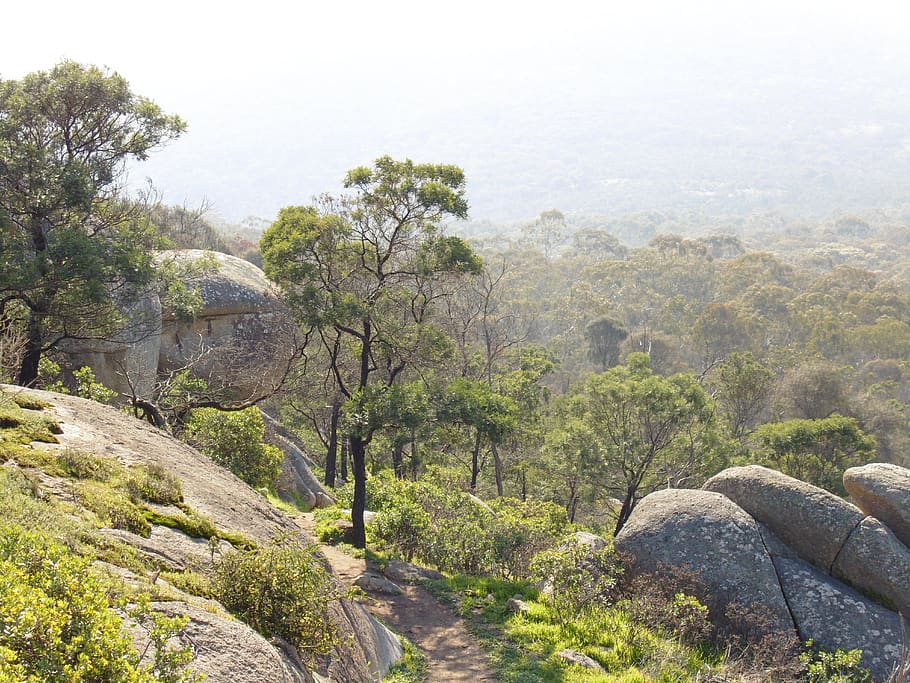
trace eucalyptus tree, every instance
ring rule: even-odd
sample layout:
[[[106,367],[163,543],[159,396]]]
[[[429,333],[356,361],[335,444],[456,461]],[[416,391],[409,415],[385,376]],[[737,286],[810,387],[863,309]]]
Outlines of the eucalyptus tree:
[[[365,504],[366,450],[374,435],[389,421],[386,406],[394,405],[397,412],[404,411],[399,399],[388,401],[390,388],[407,380],[408,372],[416,372],[451,352],[451,341],[433,321],[434,307],[452,291],[447,282],[458,274],[479,272],[483,264],[462,239],[445,235],[440,226],[442,219],[467,217],[464,173],[456,166],[396,161],[385,155],[369,167],[359,167],[348,172],[343,186],[351,191],[338,199],[324,197],[317,206],[286,207],[263,236],[261,246],[266,274],[282,287],[301,323],[319,335],[338,389],[346,400],[343,429],[349,442],[354,481],[353,520],[354,545],[365,547],[363,513]]]
[[[40,356],[66,338],[94,338],[113,331],[119,322],[117,302],[150,281],[154,271],[149,248],[155,231],[140,219],[132,204],[122,199],[121,184],[128,161],[145,159],[150,151],[181,134],[186,126],[179,117],[166,115],[154,102],[133,93],[123,76],[65,60],[49,71],[29,74],[21,80],[0,80],[0,235],[0,322],[5,329],[21,329],[25,343],[17,378],[24,386],[36,381]]]

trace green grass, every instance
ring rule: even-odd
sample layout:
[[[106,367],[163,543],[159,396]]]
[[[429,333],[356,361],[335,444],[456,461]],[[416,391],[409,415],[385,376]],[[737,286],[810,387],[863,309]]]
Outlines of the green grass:
[[[390,669],[383,679],[383,683],[422,683],[426,681],[428,665],[426,655],[404,637],[399,636],[404,650],[402,659]]]
[[[451,604],[464,618],[470,629],[489,653],[499,681],[506,683],[627,683],[650,681],[665,683],[681,683],[693,680],[697,673],[717,666],[719,658],[704,653],[700,649],[683,647],[676,639],[659,634],[633,622],[625,612],[618,608],[602,609],[583,616],[568,624],[562,624],[546,602],[530,583],[462,576],[455,576],[448,580],[431,582],[427,585],[438,598]],[[565,663],[556,654],[564,649],[576,650],[596,660],[606,671],[601,673]],[[519,597],[530,605],[528,613],[513,613],[507,605],[511,597]]]

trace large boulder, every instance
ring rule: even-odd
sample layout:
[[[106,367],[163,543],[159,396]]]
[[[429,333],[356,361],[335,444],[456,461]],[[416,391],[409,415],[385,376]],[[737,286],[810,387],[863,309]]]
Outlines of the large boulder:
[[[910,551],[884,524],[872,517],[866,517],[847,540],[837,558],[832,570],[834,576],[848,583],[905,615],[910,615]]]
[[[829,572],[844,543],[865,516],[858,508],[829,492],[765,467],[751,466],[729,468],[709,479],[704,485],[705,490],[721,493],[739,506],[756,520],[768,526],[782,541],[795,550],[800,557]]]
[[[870,669],[876,681],[885,681],[899,658],[901,642],[900,616],[869,600],[850,588],[822,573],[807,563],[798,559],[778,557],[773,560],[801,639],[810,639],[827,650],[862,648],[862,666]]]
[[[794,627],[771,560],[765,549],[758,523],[730,500],[719,493],[704,490],[668,489],[649,494],[640,502],[614,542],[617,552],[629,561],[631,573],[658,573],[669,567],[686,568],[693,573],[704,594],[697,596],[711,608],[713,618],[721,617],[730,603],[736,603],[751,611],[760,610],[768,617],[768,631],[792,632]]]
[[[161,304],[155,288],[150,287],[139,291],[134,290],[118,292],[116,296],[123,321],[121,328],[105,338],[87,339],[65,339],[58,348],[67,355],[70,365],[74,370],[84,366],[91,367],[97,381],[125,396],[135,395],[140,398],[150,398],[156,383],[161,337]]]
[[[898,539],[906,545],[910,546],[910,470],[899,466],[887,463],[871,463],[863,466],[851,468],[844,472],[843,481],[845,488],[856,504],[866,514],[876,518],[889,527]]]
[[[151,603],[152,610],[170,617],[185,616],[189,619],[179,638],[182,644],[190,645],[193,655],[191,667],[196,673],[204,674],[206,681],[212,683],[259,683],[263,681],[278,683],[313,683],[314,679],[305,667],[242,622],[232,618],[179,601]],[[131,629],[138,652],[143,652],[148,644],[148,633],[137,627]]]
[[[275,387],[283,377],[294,350],[295,327],[289,313],[261,269],[245,260],[221,253],[198,250],[162,251],[157,257],[160,262],[170,260],[183,269],[198,264],[200,272],[186,277],[186,286],[198,290],[203,303],[192,320],[181,319],[173,310],[163,309],[161,339],[158,369],[160,373],[169,373],[191,364],[195,374],[206,379],[218,389],[229,389],[241,399],[260,395]]]

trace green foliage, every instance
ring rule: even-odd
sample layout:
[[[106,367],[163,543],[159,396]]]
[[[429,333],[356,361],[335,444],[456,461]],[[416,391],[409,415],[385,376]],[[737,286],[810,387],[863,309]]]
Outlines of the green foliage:
[[[100,457],[78,449],[66,448],[56,457],[60,467],[66,475],[80,479],[91,479],[101,482],[109,481],[120,468],[117,462],[109,458]]]
[[[167,505],[182,503],[183,497],[180,480],[163,466],[155,463],[133,467],[126,484],[126,489],[132,500],[136,501],[141,499],[149,502]]]
[[[184,438],[219,464],[226,467],[253,487],[271,487],[279,476],[283,455],[277,447],[263,443],[265,425],[258,408],[252,407],[240,411],[224,412],[209,407],[193,410],[187,422]]]
[[[153,675],[155,682],[166,683],[198,683],[204,680],[204,676],[186,668],[193,661],[193,651],[189,645],[170,644],[172,640],[182,632],[190,618],[186,616],[170,617],[150,609],[147,595],[143,595],[137,604],[128,611],[130,617],[145,631],[153,657],[153,663],[143,670]]]
[[[393,665],[382,680],[382,683],[423,683],[426,679],[428,664],[427,657],[424,653],[405,638],[401,638],[403,649],[403,654],[399,662]]]
[[[56,434],[60,434],[62,430],[60,426],[55,420],[32,409],[27,410],[20,407],[11,395],[0,391],[0,448],[8,447],[17,444],[28,444],[32,442],[57,443]]]
[[[446,571],[521,578],[528,576],[531,557],[540,550],[550,547],[565,534],[568,524],[564,510],[555,504],[532,500],[497,499],[489,507],[442,481],[432,482],[432,477],[418,482],[401,481],[387,476],[379,476],[370,480],[368,500],[371,508],[379,514],[371,529],[372,538],[398,551],[409,560],[417,557]]]
[[[617,580],[622,570],[611,544],[597,549],[580,541],[573,536],[556,548],[543,551],[536,555],[531,564],[531,572],[535,579],[547,585],[546,599],[557,618],[564,624],[568,624],[580,616],[610,605],[616,598]]]
[[[5,527],[0,530],[0,670],[10,677],[3,680],[40,681],[67,683],[78,680],[102,683],[139,683],[192,681],[198,678],[180,673],[187,660],[186,656],[171,662],[172,677],[158,677],[157,673],[140,667],[138,654],[133,650],[131,640],[109,603],[103,585],[91,571],[89,561],[72,554],[60,544],[37,533],[24,531],[15,527]],[[174,631],[175,624],[166,627],[162,624],[157,644],[161,646]]]
[[[864,464],[873,458],[875,453],[875,440],[861,429],[856,419],[834,414],[829,417],[815,420],[797,419],[760,425],[755,434],[759,447],[756,456],[761,463],[794,477],[828,490],[842,496],[846,495],[842,480],[843,473],[847,468]]]
[[[861,667],[860,662],[863,650],[857,649],[847,651],[839,649],[833,652],[827,651],[818,647],[811,640],[806,643],[806,651],[800,655],[800,660],[807,668],[805,679],[809,683],[871,683],[872,679],[870,671]]]
[[[75,490],[75,494],[82,505],[96,514],[103,523],[113,528],[126,530],[146,538],[150,536],[151,528],[142,510],[132,503],[127,496],[103,484],[88,481],[78,485]]]
[[[146,509],[143,514],[146,520],[151,523],[179,530],[191,537],[196,538],[209,539],[219,536],[219,532],[213,521],[206,516],[194,510],[186,508],[184,512],[174,515],[163,514]]]
[[[152,101],[133,94],[122,76],[66,60],[46,72],[31,73],[19,81],[0,81],[0,210],[4,225],[4,239],[0,243],[1,299],[19,303],[13,326],[26,331],[18,383],[28,386],[37,378],[39,357],[61,337],[92,337],[112,332],[122,321],[114,292],[126,296],[152,280],[151,250],[155,232],[137,216],[132,207],[117,196],[122,176],[130,160],[144,160],[151,150],[180,134],[186,126],[178,117],[165,115]]]
[[[430,588],[445,598],[452,599],[474,634],[491,653],[498,680],[519,683],[602,683],[659,681],[687,683],[719,668],[718,658],[705,651],[682,644],[674,637],[667,637],[632,621],[624,611],[615,607],[591,609],[566,622],[558,616],[548,601],[538,599],[536,590],[529,583],[460,575],[453,577],[443,585],[431,584]],[[556,654],[565,649],[573,649],[594,659],[606,670],[602,673],[569,665]],[[520,598],[527,604],[527,610],[516,612],[508,605],[513,598]]]
[[[213,593],[227,609],[267,637],[278,636],[288,641],[310,662],[330,651],[339,638],[336,629],[327,616],[330,603],[339,598],[314,546],[305,545],[288,538],[274,540],[269,546],[249,551],[229,553],[223,557],[212,580]]]
[[[66,394],[72,393],[77,396],[101,403],[109,404],[117,397],[117,392],[108,388],[96,380],[94,373],[88,365],[72,371],[74,385],[72,392],[65,382],[63,373],[60,365],[44,355],[39,361],[38,374],[41,384],[45,390]]]

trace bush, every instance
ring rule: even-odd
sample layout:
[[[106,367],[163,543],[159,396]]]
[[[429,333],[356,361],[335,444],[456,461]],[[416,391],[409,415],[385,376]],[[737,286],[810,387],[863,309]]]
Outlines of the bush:
[[[66,448],[60,454],[57,459],[61,469],[69,476],[81,479],[91,479],[101,482],[108,481],[115,473],[118,468],[118,463],[112,459],[96,456],[87,452],[72,448]]]
[[[328,574],[316,552],[315,546],[304,545],[294,540],[284,538],[275,540],[267,547],[229,553],[224,556],[213,577],[212,590],[216,597],[228,610],[267,637],[278,636],[289,642],[311,663],[318,656],[327,654],[337,642],[338,636],[336,629],[327,616],[329,603],[339,597]]]
[[[126,484],[129,495],[135,501],[142,499],[154,503],[164,504],[164,505],[181,503],[183,499],[180,480],[161,465],[154,463],[147,465],[142,465],[134,468],[131,476]]]
[[[121,621],[111,609],[103,586],[91,572],[88,560],[73,555],[58,543],[35,533],[15,528],[2,528],[0,532],[0,676],[1,680],[63,682],[76,681],[91,681],[95,683],[150,682],[157,680],[139,665],[139,655],[132,649],[131,639],[121,627]]]
[[[685,568],[662,566],[658,572],[642,574],[623,582],[621,589],[623,595],[621,606],[634,621],[651,629],[675,635],[684,644],[695,645],[709,641],[714,634],[707,607],[694,596],[702,592],[695,573]]]
[[[831,652],[816,647],[810,639],[806,644],[807,650],[799,656],[800,661],[807,666],[805,680],[809,683],[871,683],[872,679],[870,671],[861,667],[860,662],[862,655],[862,650],[858,649],[847,651],[841,649]]]
[[[151,535],[151,528],[142,511],[124,495],[103,485],[92,484],[88,482],[79,486],[76,492],[82,505],[96,514],[103,523],[115,529],[123,529],[147,538]]]
[[[547,601],[561,622],[567,624],[584,614],[609,605],[614,601],[617,595],[617,580],[621,572],[614,549],[611,545],[596,549],[570,536],[559,548],[540,552],[532,561],[531,570],[537,580],[544,583]]]
[[[191,444],[255,488],[271,488],[278,478],[283,457],[282,452],[274,446],[263,443],[265,425],[258,408],[253,407],[241,411],[227,412],[206,408],[193,410],[187,423],[184,438]]]

